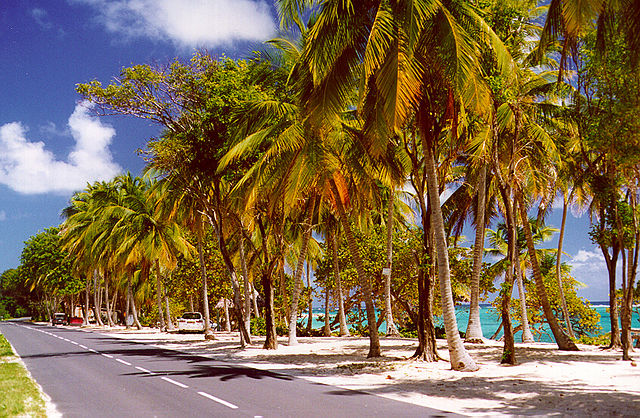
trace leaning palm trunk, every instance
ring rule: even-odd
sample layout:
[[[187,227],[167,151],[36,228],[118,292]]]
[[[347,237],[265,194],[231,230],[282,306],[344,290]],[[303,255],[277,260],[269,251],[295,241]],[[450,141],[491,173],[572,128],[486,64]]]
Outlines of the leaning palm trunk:
[[[134,296],[132,291],[130,278],[128,278],[127,294],[133,318],[134,324],[138,330],[141,330],[142,328],[138,318],[137,309],[136,309]]]
[[[108,278],[106,276],[105,278],[105,302],[107,314],[107,322],[109,327],[114,327],[115,325],[114,321],[113,320],[112,311],[109,298],[108,282]]]
[[[369,331],[370,347],[367,357],[380,357],[381,353],[380,349],[380,345],[371,286],[369,280],[365,275],[363,264],[354,235],[352,231],[335,181],[331,178],[330,183],[332,191],[343,227],[354,265],[355,265],[357,274],[360,284],[366,309],[366,313]]]
[[[289,326],[288,341],[289,345],[297,345],[297,331],[298,309],[299,297],[301,292],[302,282],[302,273],[307,253],[308,244],[311,237],[313,217],[313,213],[315,206],[315,194],[311,194],[307,203],[307,212],[305,217],[303,238],[301,247],[293,280],[293,285],[291,301],[291,306],[289,316]]]
[[[94,269],[93,277],[94,293],[93,291],[94,303],[94,314],[97,325],[101,327],[104,325],[101,319],[101,308],[100,287],[98,273]]]
[[[389,196],[386,232],[386,265],[383,274],[385,281],[384,286],[385,284],[385,310],[386,332],[386,336],[398,336],[399,334],[394,322],[391,301],[391,275],[392,271],[393,249],[394,199],[395,195],[392,187]]]
[[[448,252],[448,247],[439,197],[439,189],[432,143],[427,145],[425,152],[428,197],[431,204],[431,223],[434,233],[437,261],[437,267],[445,329],[452,369],[459,371],[475,371],[479,368],[466,351],[460,337],[456,318],[451,286]]]
[[[219,250],[222,256],[223,260],[231,281],[233,293],[234,303],[232,309],[240,331],[240,341],[242,348],[247,344],[252,344],[251,337],[245,325],[241,304],[241,298],[238,279],[237,280],[236,270],[231,259],[223,233],[221,221],[221,217],[217,215],[222,211],[218,210],[213,213],[213,217],[208,214],[209,222],[213,227],[217,237]]]
[[[487,169],[486,164],[483,164],[478,181],[477,188],[476,229],[475,240],[473,252],[473,264],[471,282],[471,292],[469,318],[465,338],[465,342],[478,343],[482,343],[483,339],[483,335],[479,310],[479,292],[480,276],[484,251],[485,224],[486,198],[486,179]]]
[[[566,223],[568,202],[565,191],[563,194],[563,208],[561,225],[558,243],[558,246],[556,258],[556,277],[558,284],[559,294],[561,301],[562,309],[566,327],[568,334],[571,338],[575,338],[571,323],[565,296],[561,270],[561,257]]]
[[[341,283],[340,270],[338,256],[338,247],[336,234],[334,232],[331,237],[333,264],[334,275],[337,289],[338,314],[339,326],[339,336],[349,336],[350,334],[346,321],[346,316],[344,306],[344,302]]]
[[[517,197],[518,207],[523,225],[523,229],[525,234],[530,261],[534,277],[538,297],[541,303],[547,321],[551,329],[557,344],[560,350],[575,351],[580,351],[575,344],[564,331],[553,314],[547,295],[537,258],[532,234],[528,220],[526,209],[521,195],[518,192]]]

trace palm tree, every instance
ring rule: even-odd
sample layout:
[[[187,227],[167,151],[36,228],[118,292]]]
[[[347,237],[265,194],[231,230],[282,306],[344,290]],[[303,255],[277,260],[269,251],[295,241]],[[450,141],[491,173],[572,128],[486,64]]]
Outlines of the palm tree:
[[[504,67],[510,66],[508,54],[504,54],[495,35],[469,5],[460,3],[454,5],[437,2],[384,2],[326,1],[320,6],[316,21],[309,33],[309,48],[304,52],[316,87],[309,107],[315,120],[322,120],[324,116],[337,111],[350,88],[354,75],[361,81],[361,108],[364,112],[363,119],[377,121],[379,138],[385,142],[395,130],[403,126],[415,111],[417,124],[424,146],[430,202],[440,202],[434,155],[435,145],[441,138],[433,133],[436,119],[429,116],[435,113],[446,116],[439,122],[454,121],[455,103],[475,104],[479,111],[487,101],[487,91],[477,77],[477,56],[479,44],[471,38],[462,23],[476,32],[480,41],[493,44],[497,49],[500,64]],[[435,232],[438,268],[447,334],[453,367],[458,370],[476,368],[461,344],[457,330],[448,274],[447,243],[439,205],[434,204],[432,221]],[[372,111],[376,108],[380,117],[368,118],[367,103]],[[436,132],[441,133],[445,127],[444,122]],[[373,106],[368,98],[376,97]]]
[[[578,349],[575,345],[564,333],[551,311],[539,271],[535,266],[537,262],[531,252],[535,250],[535,246],[526,214],[528,207],[521,207],[524,203],[524,197],[535,194],[539,196],[548,193],[548,185],[554,183],[553,179],[557,176],[554,162],[560,159],[560,153],[550,134],[557,129],[554,119],[546,116],[556,113],[557,107],[550,101],[540,102],[539,97],[544,94],[553,96],[553,73],[538,73],[521,69],[517,82],[512,85],[512,98],[501,104],[496,102],[493,128],[495,137],[502,135],[505,140],[500,144],[494,143],[493,158],[492,162],[503,200],[508,229],[515,243],[516,237],[515,226],[517,212],[520,215],[525,234],[539,299],[542,302],[546,318],[551,327],[560,349],[569,350]],[[508,307],[506,301],[503,305],[505,311]],[[515,244],[513,249],[515,258]]]
[[[617,19],[621,22],[619,29],[623,33],[630,48],[632,64],[637,65],[640,54],[640,3],[633,0],[550,0],[544,26],[536,52],[535,59],[540,61],[545,53],[557,40],[561,39],[561,48],[560,71],[558,75],[558,81],[562,80],[564,70],[568,67],[567,58],[571,57],[577,63],[579,39],[596,25],[598,33],[598,47],[601,52],[606,50],[611,39],[615,39],[618,34],[611,33],[613,27],[612,20]]]
[[[497,274],[504,272],[508,268],[513,268],[518,288],[522,322],[522,329],[523,333],[522,338],[522,342],[533,342],[533,336],[530,330],[526,306],[525,289],[522,277],[525,267],[528,263],[526,259],[526,239],[524,235],[523,227],[519,226],[516,229],[516,260],[511,267],[507,257],[508,247],[508,229],[505,223],[501,221],[498,225],[495,231],[489,229],[489,241],[492,247],[487,253],[493,255],[501,255],[505,257],[493,265],[492,271]],[[538,244],[549,239],[557,229],[546,226],[540,226],[535,219],[529,218],[528,220],[533,235],[534,243]],[[539,252],[544,250],[536,250]]]

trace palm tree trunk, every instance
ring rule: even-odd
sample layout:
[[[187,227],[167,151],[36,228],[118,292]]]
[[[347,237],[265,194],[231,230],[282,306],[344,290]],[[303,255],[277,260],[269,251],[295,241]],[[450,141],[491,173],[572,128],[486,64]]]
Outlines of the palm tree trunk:
[[[516,221],[512,201],[512,197],[508,187],[501,183],[499,188],[505,210],[505,221],[507,228],[508,245],[507,254],[508,266],[505,273],[505,279],[500,293],[501,299],[501,321],[504,332],[504,343],[501,364],[508,364],[515,365],[516,361],[514,335],[510,315],[510,304],[514,280],[514,267],[516,260],[516,241],[517,237],[516,228]]]
[[[306,276],[308,292],[308,319],[306,331],[310,337],[312,329],[313,323],[313,298],[311,292],[312,292],[310,280],[310,265],[308,261],[306,264]]]
[[[213,334],[210,328],[210,314],[208,296],[207,276],[204,255],[203,243],[204,227],[204,220],[201,215],[197,221],[197,229],[196,233],[197,243],[197,248],[199,260],[200,274],[202,283],[203,295],[203,304],[204,328],[205,336]]]
[[[128,296],[132,313],[133,317],[134,324],[138,330],[142,330],[142,327],[139,321],[137,311],[135,304],[135,300],[131,286],[130,282],[129,280],[128,287]]]
[[[477,204],[475,220],[476,226],[476,230],[473,254],[473,262],[471,282],[471,292],[469,318],[465,338],[465,342],[476,343],[483,343],[483,335],[480,317],[479,304],[479,292],[480,276],[484,251],[485,223],[486,199],[486,183],[487,167],[483,163],[477,185]]]
[[[431,223],[434,232],[437,261],[438,278],[440,283],[440,291],[446,336],[449,350],[452,369],[459,371],[475,371],[479,368],[466,351],[459,334],[455,312],[455,308],[452,295],[447,242],[443,218],[440,205],[439,194],[439,188],[432,144],[429,143],[424,151],[425,155],[428,195],[432,214]]]
[[[344,307],[344,300],[342,291],[338,253],[338,248],[337,237],[334,230],[330,238],[332,249],[333,267],[337,290],[338,313],[339,329],[339,336],[349,336],[350,334],[346,321],[346,315]]]
[[[329,290],[328,285],[325,289],[324,313],[325,313],[324,321],[323,334],[326,337],[332,336],[331,335],[330,321],[329,308]]]
[[[156,300],[158,312],[159,326],[160,330],[164,330],[166,326],[163,313],[162,302],[162,286],[160,274],[160,269],[159,260],[156,260],[155,266],[156,268]]]
[[[563,208],[561,226],[558,243],[558,246],[556,258],[556,275],[563,314],[568,335],[573,339],[575,336],[573,331],[564,293],[564,289],[561,271],[561,259],[564,236],[566,223],[568,202],[566,192],[563,192]]]
[[[104,326],[101,317],[100,289],[97,271],[94,270],[93,275],[93,280],[94,290],[93,294],[94,302],[94,315],[96,320],[96,324],[101,327]]]
[[[225,319],[225,331],[227,332],[231,332],[231,324],[229,312],[229,307],[227,298],[223,298],[223,307]]]
[[[553,314],[544,285],[542,276],[538,262],[532,235],[525,206],[521,194],[517,192],[516,197],[526,239],[528,252],[536,286],[536,291],[544,312],[547,321],[551,329],[557,344],[560,350],[575,351],[580,351],[575,344],[564,331]]]
[[[277,349],[278,342],[277,341],[277,336],[275,328],[275,323],[273,314],[274,312],[274,297],[273,284],[269,272],[265,270],[263,271],[261,280],[265,296],[265,313],[266,337],[263,349]]]
[[[523,271],[521,267],[520,253],[520,249],[518,245],[517,234],[517,217],[515,213],[513,213],[512,217],[514,221],[513,236],[514,243],[513,258],[512,262],[513,270],[518,289],[522,329],[522,342],[527,343],[534,342],[533,336],[531,332],[528,320],[528,316],[526,302],[526,296],[523,278]],[[513,204],[517,207],[517,202]]]
[[[305,260],[307,255],[307,251],[308,243],[311,237],[313,216],[315,206],[316,196],[314,192],[309,198],[307,204],[307,212],[305,216],[303,238],[298,259],[296,268],[293,279],[293,285],[289,317],[289,322],[288,345],[297,345],[297,331],[298,309],[299,297],[301,292],[302,282],[301,278]]]
[[[246,261],[246,257],[244,247],[244,242],[243,237],[241,232],[239,240],[239,245],[241,265],[242,272],[243,278],[244,302],[244,311],[245,327],[250,335],[251,333],[251,298],[252,294],[251,289],[251,285],[249,281],[248,271]]]
[[[85,308],[84,312],[85,314],[83,322],[84,327],[89,325],[90,297],[89,299],[90,288],[90,280],[88,276],[87,276],[86,280],[85,295]]]
[[[260,318],[260,312],[258,308],[257,297],[258,297],[258,293],[255,288],[255,286],[251,283],[250,282],[252,295],[253,312],[256,318]]]
[[[230,279],[232,286],[234,302],[232,308],[233,313],[236,319],[240,333],[240,343],[243,348],[247,344],[252,344],[251,337],[245,325],[242,309],[240,289],[235,267],[229,254],[225,238],[223,234],[222,226],[219,222],[215,222],[213,218],[209,217],[210,223],[214,228],[218,241],[218,247],[221,254]],[[217,216],[218,221],[221,216]]]
[[[352,231],[335,181],[331,178],[330,184],[336,203],[341,222],[343,226],[347,241],[360,284],[366,309],[366,313],[369,331],[370,345],[369,352],[367,356],[369,358],[381,356],[379,336],[376,322],[375,309],[371,287],[369,280],[365,275],[363,264],[354,235]]]
[[[520,306],[523,332],[522,335],[522,342],[527,343],[535,342],[529,325],[527,309],[526,304],[526,299],[525,288],[523,278],[523,274],[520,263],[519,256],[519,248],[516,248],[515,254],[516,260],[513,266],[518,289]]]
[[[386,231],[386,264],[383,270],[383,275],[385,279],[385,291],[384,295],[385,299],[385,310],[386,332],[386,336],[398,336],[399,334],[394,322],[391,301],[391,279],[393,255],[393,238],[394,216],[394,204],[395,192],[392,187],[389,192],[389,196]]]
[[[418,194],[418,200],[421,211],[422,229],[423,227],[421,255],[417,258],[416,263],[419,267],[417,280],[418,294],[418,313],[416,323],[418,342],[418,346],[411,358],[430,362],[434,362],[442,359],[437,350],[435,327],[433,321],[433,308],[434,287],[432,278],[435,277],[433,261],[435,258],[433,244],[431,222],[430,223],[431,214],[430,207],[427,208],[424,196],[424,189],[419,187]]]
[[[623,288],[623,302],[621,312],[621,325],[622,331],[621,336],[621,340],[623,352],[623,360],[627,361],[632,360],[629,353],[633,351],[633,342],[631,332],[632,313],[635,285],[636,274],[638,261],[638,257],[640,249],[640,234],[636,233],[634,249],[628,249],[626,282]]]
[[[166,285],[165,287],[165,292],[164,296],[165,302],[166,311],[167,325],[167,331],[172,331],[175,329],[173,323],[171,316],[170,309],[169,297],[167,293],[166,292]]]
[[[108,285],[108,278],[105,274],[105,304],[106,306],[108,326],[111,327],[115,326],[112,315],[112,313],[109,296]]]
[[[130,277],[127,277],[127,283],[125,301],[125,318],[124,320],[126,329],[130,329],[129,318],[131,310],[130,299],[130,288],[131,286],[130,281]]]

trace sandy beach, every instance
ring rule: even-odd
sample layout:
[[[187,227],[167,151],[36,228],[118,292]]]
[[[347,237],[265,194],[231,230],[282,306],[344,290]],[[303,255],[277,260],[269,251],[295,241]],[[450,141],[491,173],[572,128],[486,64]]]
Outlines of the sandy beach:
[[[359,337],[299,338],[299,345],[288,346],[284,337],[280,338],[278,350],[265,350],[261,348],[265,337],[253,337],[253,344],[241,349],[237,333],[215,333],[215,341],[205,341],[202,334],[180,334],[161,332],[155,329],[127,330],[122,328],[102,329],[95,328],[91,330],[165,348],[287,374],[316,382],[362,391],[398,400],[471,416],[534,416],[640,416],[640,369],[635,362],[621,361],[621,352],[580,345],[581,352],[562,352],[552,343],[517,344],[517,366],[499,365],[502,348],[501,342],[487,340],[484,345],[465,344],[467,349],[480,367],[480,371],[469,373],[452,371],[447,361],[428,363],[409,359],[417,344],[414,339],[381,338],[383,358],[367,359],[368,339]],[[439,355],[449,358],[445,340],[438,340]]]

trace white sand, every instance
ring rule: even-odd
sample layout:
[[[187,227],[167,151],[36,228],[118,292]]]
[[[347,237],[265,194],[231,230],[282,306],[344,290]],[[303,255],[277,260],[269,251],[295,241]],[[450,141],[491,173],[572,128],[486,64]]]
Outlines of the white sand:
[[[517,366],[504,366],[499,364],[502,351],[502,343],[487,340],[485,345],[466,345],[467,349],[480,367],[480,371],[469,373],[452,371],[447,361],[432,363],[409,360],[417,345],[414,339],[381,338],[383,358],[367,359],[368,339],[355,337],[299,338],[299,345],[286,346],[286,338],[280,338],[278,350],[265,350],[261,348],[265,337],[254,337],[253,345],[240,349],[238,333],[215,333],[215,341],[205,341],[202,334],[188,335],[163,333],[149,329],[138,331],[117,328],[112,330],[94,329],[113,336],[147,342],[156,346],[238,363],[252,367],[277,371],[313,381],[350,389],[362,390],[372,394],[461,414],[480,416],[515,415],[599,416],[640,416],[640,369],[635,362],[621,361],[621,352],[580,345],[581,352],[561,352],[553,343],[516,344]],[[438,340],[438,347],[440,356],[448,358],[445,340]]]

